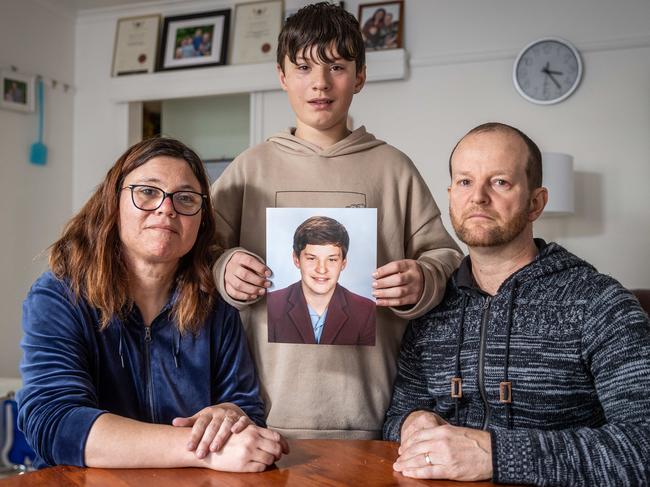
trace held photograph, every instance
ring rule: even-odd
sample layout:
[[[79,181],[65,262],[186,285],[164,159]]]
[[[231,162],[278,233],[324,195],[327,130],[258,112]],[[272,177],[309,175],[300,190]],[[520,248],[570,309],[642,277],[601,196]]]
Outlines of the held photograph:
[[[402,0],[394,1],[380,2],[360,4],[359,7],[358,19],[360,24],[365,45],[367,50],[373,50],[396,49],[402,47],[403,29],[403,16],[404,4]]]
[[[35,108],[34,94],[35,80],[34,76],[29,76],[10,71],[2,71],[0,74],[0,108],[26,112],[33,112]]]
[[[169,70],[221,65],[226,63],[227,46],[229,33],[230,15],[230,10],[222,10],[164,18],[161,53],[159,59],[158,70]]]
[[[372,273],[376,267],[376,209],[356,208],[268,208],[267,213],[267,264],[273,271],[272,284],[267,296],[268,326],[268,341],[280,343],[375,346],[376,311],[375,300],[372,294]]]

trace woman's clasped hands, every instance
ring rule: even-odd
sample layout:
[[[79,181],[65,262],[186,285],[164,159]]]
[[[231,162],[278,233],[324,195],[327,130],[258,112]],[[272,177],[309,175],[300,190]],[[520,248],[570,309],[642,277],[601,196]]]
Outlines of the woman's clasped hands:
[[[205,460],[211,466],[220,470],[254,472],[263,470],[289,452],[289,448],[285,439],[277,432],[255,425],[247,415],[236,405],[228,403],[207,407],[188,417],[180,417],[174,418],[172,425],[176,427],[191,427],[190,437],[187,444],[187,450],[194,451],[196,458]]]

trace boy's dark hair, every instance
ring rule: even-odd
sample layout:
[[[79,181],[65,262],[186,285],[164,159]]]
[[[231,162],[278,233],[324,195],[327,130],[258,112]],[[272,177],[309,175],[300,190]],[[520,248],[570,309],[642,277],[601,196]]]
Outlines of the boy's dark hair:
[[[357,74],[365,67],[365,46],[361,32],[359,23],[356,18],[342,7],[326,2],[320,2],[303,7],[287,19],[278,38],[277,57],[277,62],[284,73],[284,61],[286,55],[294,65],[298,56],[308,54],[311,47],[316,47],[318,60],[329,63],[335,61],[326,54],[329,48],[334,47],[340,57],[349,61],[355,61]]]
[[[488,122],[480,125],[472,129],[459,140],[449,156],[449,172],[451,177],[451,163],[454,152],[460,143],[468,136],[479,133],[492,132],[501,132],[514,134],[522,140],[528,149],[528,157],[526,163],[526,172],[529,191],[541,187],[543,178],[542,169],[542,158],[540,150],[536,144],[524,133],[520,130],[507,124],[496,122]]]
[[[294,234],[293,245],[293,252],[298,258],[307,245],[334,245],[340,247],[342,252],[342,258],[345,260],[349,246],[349,236],[345,227],[339,222],[331,218],[323,216],[314,216],[304,221],[296,230]]]

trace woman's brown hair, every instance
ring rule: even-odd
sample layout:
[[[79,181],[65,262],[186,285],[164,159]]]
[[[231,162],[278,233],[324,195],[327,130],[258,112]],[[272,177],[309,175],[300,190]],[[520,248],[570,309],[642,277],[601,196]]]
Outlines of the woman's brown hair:
[[[202,194],[209,194],[209,182],[202,162],[195,152],[175,139],[161,137],[145,140],[130,147],[116,162],[94,193],[79,212],[65,226],[62,237],[50,247],[49,266],[57,278],[67,280],[76,296],[83,298],[100,311],[100,329],[106,328],[113,317],[123,318],[130,310],[134,304],[129,292],[129,275],[121,250],[121,243],[118,230],[119,198],[125,176],[154,157],[163,156],[181,159],[187,162],[200,184]],[[198,331],[212,308],[216,292],[211,269],[219,253],[215,238],[215,222],[210,198],[205,198],[201,216],[202,220],[195,244],[187,254],[181,258],[175,280],[177,296],[172,309],[173,316],[180,331]]]

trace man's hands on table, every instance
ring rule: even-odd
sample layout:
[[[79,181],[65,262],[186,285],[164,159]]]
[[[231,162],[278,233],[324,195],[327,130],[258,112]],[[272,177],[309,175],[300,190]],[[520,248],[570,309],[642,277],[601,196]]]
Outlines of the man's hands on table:
[[[398,451],[399,455],[393,469],[408,477],[427,479],[446,479],[466,481],[472,481],[492,479],[492,459],[490,432],[450,425],[436,414],[426,411],[417,411],[410,414],[402,425],[401,436],[401,444]]]

